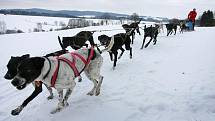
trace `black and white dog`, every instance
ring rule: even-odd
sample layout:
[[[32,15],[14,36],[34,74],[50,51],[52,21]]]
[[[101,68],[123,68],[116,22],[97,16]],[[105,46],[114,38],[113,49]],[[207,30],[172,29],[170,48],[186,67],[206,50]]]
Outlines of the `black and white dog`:
[[[130,50],[130,58],[132,58],[132,47],[130,46],[131,42],[130,35],[127,34],[129,33],[118,33],[120,34],[116,34],[111,37],[110,37],[106,35],[100,35],[98,38],[99,42],[100,40],[101,45],[105,46],[105,49],[102,51],[108,51],[112,62],[113,58],[112,55],[114,55],[114,60],[113,69],[115,69],[117,60],[118,53],[118,51],[116,50],[120,49],[122,51],[119,57],[118,58],[119,59],[121,58],[125,50],[121,47],[124,45],[125,45],[126,50]]]
[[[26,59],[29,59],[30,58],[30,54],[24,54],[26,55],[18,56],[11,56],[11,57],[7,65],[7,69],[8,69],[4,77],[4,78],[8,80],[12,80],[17,74],[17,68],[22,61]],[[22,107],[24,107],[38,95],[38,91],[39,93],[42,89],[42,84],[40,85],[36,85],[36,83],[32,82],[33,86],[34,86],[34,90],[32,94],[22,103]],[[57,52],[50,53],[44,56],[45,57],[54,56],[58,56],[64,54],[68,52],[67,50],[58,50],[60,51],[55,51]],[[49,101],[49,99],[53,99],[54,96],[53,95],[52,88],[43,83],[46,87],[48,90],[50,94],[47,98]],[[16,88],[20,90],[24,88],[24,87],[21,86]]]
[[[39,87],[37,91],[35,91],[35,95],[38,95],[42,90],[41,86],[43,82],[44,83],[50,87],[52,86],[56,88],[58,92],[59,96],[59,102],[57,107],[50,113],[55,113],[61,111],[65,106],[69,106],[67,101],[72,92],[73,88],[74,88],[76,83],[75,83],[74,79],[80,75],[82,71],[84,71],[87,77],[94,83],[94,87],[92,89],[88,94],[89,95],[96,95],[96,96],[100,94],[100,89],[102,82],[103,78],[104,77],[100,75],[100,69],[102,65],[103,59],[99,52],[92,48],[90,49],[80,49],[71,53],[67,53],[57,57],[47,57],[49,58],[41,57],[34,57],[26,59],[21,62],[17,68],[17,74],[12,81],[12,85],[16,87],[18,89],[23,89],[29,84],[33,82],[35,82],[36,87]],[[26,105],[21,105],[16,108],[17,109],[12,110],[12,115],[18,115]],[[64,97],[63,95],[63,89],[67,89],[67,90]]]

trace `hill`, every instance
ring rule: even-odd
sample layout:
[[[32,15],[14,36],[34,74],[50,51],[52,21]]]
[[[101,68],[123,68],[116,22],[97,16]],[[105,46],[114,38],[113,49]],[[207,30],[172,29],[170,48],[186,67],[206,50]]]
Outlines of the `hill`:
[[[106,15],[110,15],[108,16],[112,18],[111,19],[127,18],[130,16],[126,14],[113,13],[111,12],[104,12],[92,11],[88,11],[66,10],[61,10],[57,11],[44,9],[34,8],[31,9],[2,9],[1,8],[0,13],[5,14],[22,15],[42,16],[60,17],[68,17],[73,18],[78,17],[95,18],[101,18],[101,16]],[[169,19],[167,18],[159,17],[141,16],[140,14],[140,18],[144,19],[142,20],[159,21],[166,21]]]

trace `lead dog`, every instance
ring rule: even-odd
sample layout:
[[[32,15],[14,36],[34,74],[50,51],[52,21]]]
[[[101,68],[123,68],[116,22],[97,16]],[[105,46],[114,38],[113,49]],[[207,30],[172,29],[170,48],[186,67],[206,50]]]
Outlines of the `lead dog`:
[[[104,77],[100,75],[100,69],[102,65],[103,59],[99,52],[93,48],[89,49],[80,49],[71,53],[64,54],[58,57],[50,57],[46,58],[42,57],[33,57],[25,60],[21,62],[17,69],[17,74],[11,83],[17,88],[22,87],[23,90],[29,83],[35,82],[36,86],[40,86],[43,82],[49,86],[54,87],[57,89],[59,96],[59,102],[56,108],[52,111],[51,112],[52,114],[61,111],[65,106],[69,106],[67,101],[72,92],[72,91],[76,84],[74,80],[76,77],[80,76],[81,72],[84,71],[89,80],[91,80],[94,84],[93,88],[87,94],[91,96],[94,95],[98,96],[100,93],[100,89],[102,82],[103,78]],[[19,106],[10,113],[13,115],[18,115],[22,110],[25,106],[21,105],[22,106]],[[38,94],[43,91],[40,88],[36,93]],[[63,89],[67,90],[64,96],[63,94]]]

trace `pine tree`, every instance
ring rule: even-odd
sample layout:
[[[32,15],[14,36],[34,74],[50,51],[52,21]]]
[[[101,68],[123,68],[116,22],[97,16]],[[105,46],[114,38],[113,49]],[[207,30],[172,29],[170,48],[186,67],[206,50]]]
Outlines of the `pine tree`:
[[[141,21],[140,20],[140,18],[138,14],[137,13],[133,13],[130,17],[130,19],[134,21],[135,22]]]
[[[215,25],[213,12],[209,10],[207,11],[205,11],[201,17],[200,22],[200,26],[209,27],[210,26],[214,26]]]

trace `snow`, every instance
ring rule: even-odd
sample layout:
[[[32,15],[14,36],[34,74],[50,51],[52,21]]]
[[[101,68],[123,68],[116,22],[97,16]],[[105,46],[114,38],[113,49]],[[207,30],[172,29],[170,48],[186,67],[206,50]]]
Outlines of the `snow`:
[[[49,31],[51,29],[58,29],[62,27],[58,24],[61,22],[67,24],[70,18],[51,17],[34,16],[16,15],[8,15],[0,14],[0,21],[4,21],[6,24],[7,29],[14,30],[18,30],[18,29],[28,33],[29,32],[33,32],[33,29],[36,28],[37,28],[37,23],[42,23],[42,29],[46,31]]]
[[[0,62],[0,86],[0,121],[214,121],[215,119],[215,57],[214,38],[215,28],[198,28],[193,32],[186,32],[183,34],[172,35],[166,38],[166,33],[161,33],[158,37],[158,42],[154,47],[151,43],[148,48],[140,49],[142,42],[143,36],[136,35],[133,47],[133,58],[129,60],[129,53],[127,50],[118,62],[115,70],[112,70],[113,63],[110,61],[108,53],[103,53],[104,61],[102,72],[104,79],[101,89],[101,94],[97,97],[93,97],[86,95],[93,85],[83,74],[83,81],[77,84],[74,91],[68,101],[70,105],[59,113],[53,115],[49,112],[55,108],[58,102],[56,90],[54,93],[55,98],[52,100],[47,100],[48,92],[44,86],[42,93],[27,105],[18,116],[13,116],[9,113],[22,103],[33,91],[33,86],[30,85],[21,91],[15,89],[10,83],[10,81],[4,79],[3,77],[7,70],[6,65],[11,56],[18,56],[29,53],[33,56],[41,56],[60,49],[57,39],[57,35],[64,36],[71,36],[82,30],[107,30],[120,29],[113,31],[94,32],[94,40],[98,43],[97,37],[102,34],[112,35],[123,31],[120,25],[105,26],[90,27],[53,32],[12,34],[6,35],[0,35],[0,53],[1,57]]]

